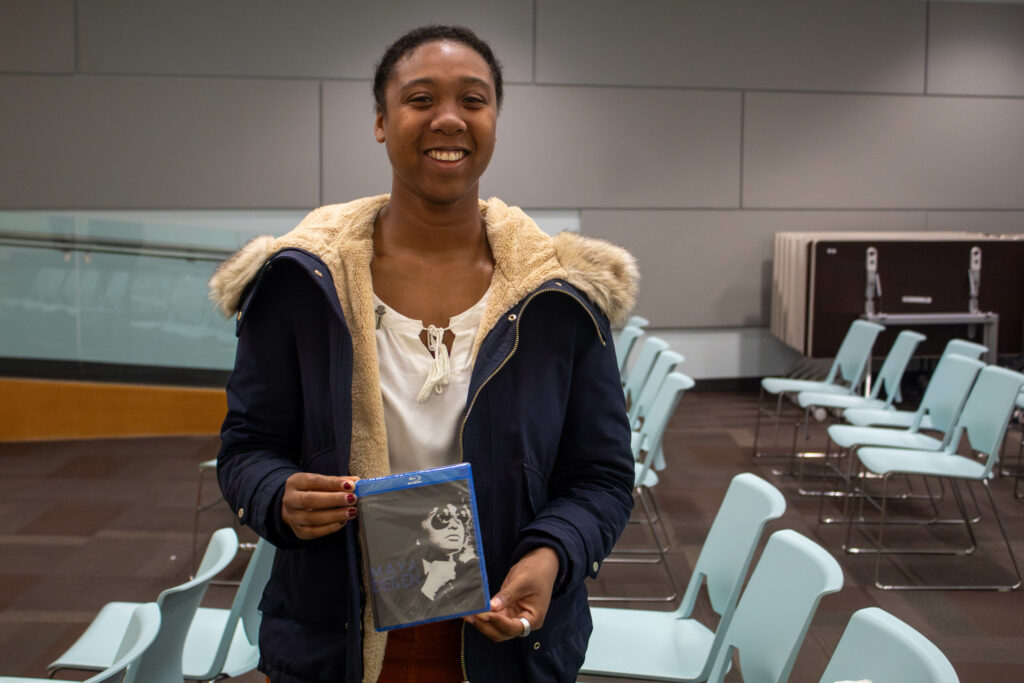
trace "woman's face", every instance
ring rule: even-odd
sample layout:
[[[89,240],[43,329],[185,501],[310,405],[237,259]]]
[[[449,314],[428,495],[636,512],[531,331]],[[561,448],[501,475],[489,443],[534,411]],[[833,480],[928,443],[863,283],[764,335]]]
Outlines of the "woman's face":
[[[386,111],[378,113],[375,122],[375,135],[378,142],[385,143],[393,171],[393,194],[405,193],[434,204],[451,204],[463,199],[477,200],[479,180],[492,157],[496,136],[497,104],[492,74],[486,61],[472,48],[457,42],[438,41],[422,44],[399,59],[385,90]]]
[[[432,511],[422,523],[422,527],[426,531],[427,539],[431,545],[447,553],[455,553],[462,549],[465,542],[466,534],[465,524],[459,515],[456,506],[452,504],[448,504]]]

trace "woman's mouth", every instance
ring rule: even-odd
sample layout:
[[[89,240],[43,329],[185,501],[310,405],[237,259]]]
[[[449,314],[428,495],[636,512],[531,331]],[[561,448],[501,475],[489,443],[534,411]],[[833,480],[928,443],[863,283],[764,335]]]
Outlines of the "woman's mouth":
[[[455,150],[431,149],[426,151],[426,155],[435,160],[445,162],[453,162],[461,160],[468,155],[468,151],[461,149]]]

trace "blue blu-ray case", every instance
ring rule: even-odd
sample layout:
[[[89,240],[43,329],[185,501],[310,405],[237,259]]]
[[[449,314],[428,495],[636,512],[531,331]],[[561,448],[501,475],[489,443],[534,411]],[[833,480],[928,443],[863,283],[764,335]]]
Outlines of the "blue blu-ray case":
[[[368,596],[372,603],[376,631],[384,631],[453,618],[489,610],[489,596],[471,467],[467,462],[457,465],[362,480],[356,483],[359,530],[364,562],[370,582]]]

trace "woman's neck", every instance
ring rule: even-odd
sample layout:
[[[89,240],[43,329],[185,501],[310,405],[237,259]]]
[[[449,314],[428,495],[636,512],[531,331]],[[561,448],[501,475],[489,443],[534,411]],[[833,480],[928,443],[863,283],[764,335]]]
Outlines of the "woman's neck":
[[[482,243],[486,243],[483,220],[480,211],[478,198],[475,194],[452,204],[434,204],[418,198],[411,198],[393,194],[391,200],[380,212],[375,232],[375,242],[385,249],[417,251],[423,255],[479,249]]]

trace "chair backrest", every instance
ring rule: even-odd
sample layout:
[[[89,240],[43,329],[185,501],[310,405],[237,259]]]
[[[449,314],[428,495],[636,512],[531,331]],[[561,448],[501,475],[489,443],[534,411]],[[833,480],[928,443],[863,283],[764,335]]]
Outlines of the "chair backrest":
[[[642,316],[636,315],[632,315],[627,321],[626,325],[631,326],[642,328],[646,328],[651,323],[648,319]]]
[[[223,669],[240,619],[247,639],[253,647],[258,646],[259,627],[261,618],[258,606],[272,569],[276,548],[262,537],[257,543],[250,558],[237,590],[224,625],[218,645],[210,664],[210,670],[204,674],[195,677],[199,680],[216,680],[224,674]]]
[[[883,389],[885,393],[885,406],[891,405],[899,393],[900,385],[904,372],[918,345],[925,339],[925,335],[909,330],[904,330],[899,333],[876,376],[876,380],[871,392],[871,398],[878,398]]]
[[[960,339],[951,339],[944,349],[942,356],[950,354],[957,354],[968,358],[981,359],[982,355],[988,352],[988,348],[984,345]]]
[[[864,320],[855,320],[848,330],[837,352],[836,357],[825,381],[834,383],[840,380],[855,388],[860,384],[869,359],[871,355],[871,350],[879,333],[884,330],[884,326]]]
[[[660,338],[651,336],[646,338],[641,345],[635,362],[628,372],[625,384],[625,395],[628,403],[636,400],[643,385],[646,381],[659,355],[669,347],[668,343]]]
[[[902,683],[957,683],[959,679],[947,658],[933,643],[907,624],[880,608],[870,607],[859,610],[853,614],[819,683],[833,683],[844,680],[871,680],[876,682],[895,681]]]
[[[210,581],[234,559],[238,549],[237,535],[232,528],[223,528],[214,532],[194,578],[184,583],[164,590],[157,598],[161,613],[161,627],[154,643],[142,656],[134,667],[130,667],[123,683],[179,683],[183,680],[182,657],[184,644],[189,628]]]
[[[942,355],[930,379],[915,416],[910,431],[918,431],[925,414],[929,416],[933,427],[948,437],[979,372],[986,365],[981,361],[951,353]]]
[[[822,596],[839,590],[843,584],[843,574],[838,562],[825,549],[799,533],[786,529],[771,535],[728,626],[708,679],[712,683],[717,683],[723,680],[734,652],[738,653],[743,680],[764,683],[776,683],[788,680],[799,649]]]
[[[643,481],[652,465],[660,445],[666,427],[683,393],[695,385],[695,381],[683,373],[673,372],[667,375],[639,431],[638,447],[634,448],[634,457],[638,457],[643,453],[647,454],[642,462],[643,466],[637,477],[637,481]]]
[[[628,359],[637,339],[644,334],[643,330],[639,327],[627,325],[619,333],[614,342],[618,367],[621,376],[625,379],[626,375],[626,367]]]
[[[112,664],[104,670],[87,679],[85,683],[113,683],[120,680],[126,669],[130,670],[156,639],[161,623],[160,607],[154,602],[139,604],[132,612],[127,627]]]
[[[660,353],[646,380],[635,397],[629,408],[629,422],[635,429],[637,422],[645,419],[649,408],[653,402],[664,379],[670,372],[674,371],[677,365],[685,360],[682,355],[670,350],[665,350]]]
[[[752,473],[742,473],[733,478],[707,535],[693,570],[681,603],[676,612],[677,618],[691,618],[702,585],[706,586],[711,605],[720,618],[716,636],[703,671],[697,679],[702,680],[707,674],[734,611],[753,556],[768,521],[781,517],[786,508],[785,498],[773,485]]]
[[[998,459],[1008,423],[1015,406],[1015,401],[1024,383],[1024,375],[998,366],[986,366],[980,372],[968,396],[951,437],[946,443],[945,452],[956,452],[962,436],[965,431],[971,450],[986,454],[986,466],[984,476],[988,477]]]

